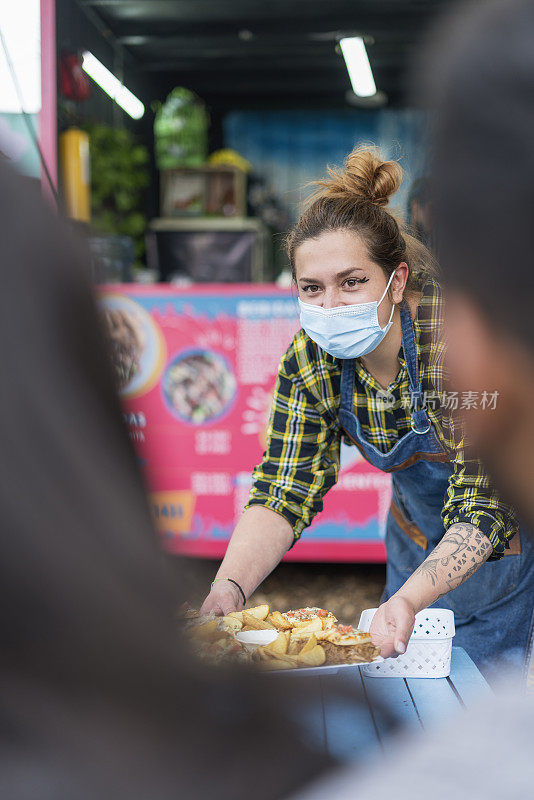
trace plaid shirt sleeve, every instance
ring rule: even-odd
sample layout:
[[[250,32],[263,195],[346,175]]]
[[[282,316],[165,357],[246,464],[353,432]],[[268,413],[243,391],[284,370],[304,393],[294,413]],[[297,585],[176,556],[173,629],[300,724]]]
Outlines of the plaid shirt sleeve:
[[[295,542],[317,513],[322,510],[324,496],[337,480],[339,468],[340,432],[336,417],[324,406],[320,394],[312,392],[305,379],[312,366],[307,349],[310,345],[299,332],[282,360],[274,394],[268,433],[268,445],[261,464],[256,467],[253,474],[253,485],[247,506],[260,505],[271,509],[285,518],[293,528]]]
[[[509,547],[509,541],[517,533],[519,526],[513,508],[501,500],[498,493],[494,489],[480,461],[469,454],[462,426],[458,419],[448,416],[446,422],[453,444],[452,462],[455,469],[449,480],[446,501],[443,509],[442,516],[446,528],[460,522],[472,524],[485,534],[492,544],[493,552],[488,560],[499,560]]]

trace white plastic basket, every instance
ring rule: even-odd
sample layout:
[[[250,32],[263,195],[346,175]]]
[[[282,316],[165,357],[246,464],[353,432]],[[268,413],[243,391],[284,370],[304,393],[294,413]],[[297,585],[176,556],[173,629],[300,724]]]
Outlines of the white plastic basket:
[[[454,614],[450,609],[425,609],[416,615],[414,630],[404,654],[394,658],[388,658],[381,662],[360,667],[364,675],[380,677],[431,678],[441,678],[449,676],[451,663],[452,641],[455,634]],[[374,615],[378,609],[365,609],[360,616],[359,629],[368,632]]]

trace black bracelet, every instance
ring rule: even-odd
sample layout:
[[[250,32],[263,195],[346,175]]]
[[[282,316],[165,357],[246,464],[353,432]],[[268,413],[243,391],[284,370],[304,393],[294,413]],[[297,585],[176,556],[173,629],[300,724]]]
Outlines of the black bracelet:
[[[227,580],[233,583],[238,589],[242,596],[244,605],[245,607],[247,601],[246,598],[245,594],[238,582],[230,578],[227,578]]]

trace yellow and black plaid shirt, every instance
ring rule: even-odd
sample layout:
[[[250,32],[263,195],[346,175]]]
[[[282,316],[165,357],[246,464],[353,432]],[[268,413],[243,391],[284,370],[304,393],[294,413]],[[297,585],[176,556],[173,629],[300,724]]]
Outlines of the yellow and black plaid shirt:
[[[260,504],[284,516],[292,526],[296,540],[322,508],[324,495],[336,482],[339,470],[341,431],[338,419],[340,403],[342,362],[318,348],[304,331],[300,330],[282,359],[275,390],[268,434],[268,445],[261,464],[254,469],[253,484],[248,505]],[[449,481],[442,517],[446,529],[457,522],[469,522],[481,530],[489,539],[493,547],[493,559],[500,558],[519,527],[512,509],[500,500],[478,460],[467,457],[463,437],[451,412],[470,399],[454,397],[457,393],[445,391],[444,344],[442,333],[442,298],[439,285],[429,277],[421,288],[422,294],[414,321],[414,329],[419,358],[420,377],[427,413],[441,442],[449,453],[454,469]],[[386,391],[394,397],[394,403],[377,402],[377,393],[383,389],[356,359],[354,408],[366,439],[384,453],[389,452],[399,439],[411,429],[409,380],[401,348],[399,355],[400,371]]]

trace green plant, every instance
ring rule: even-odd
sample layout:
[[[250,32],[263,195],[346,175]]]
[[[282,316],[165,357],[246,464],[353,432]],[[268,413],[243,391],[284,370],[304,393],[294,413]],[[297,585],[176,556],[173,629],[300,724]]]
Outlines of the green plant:
[[[182,87],[176,87],[169,94],[164,103],[154,102],[151,107],[155,113],[154,128],[154,143],[157,168],[163,170],[181,166],[193,167],[202,165],[206,162],[208,144],[207,135],[209,120],[204,103],[191,91]]]
[[[150,182],[149,165],[149,154],[147,148],[137,142],[135,136],[129,131],[123,128],[113,128],[106,125],[98,124],[86,128],[90,138],[92,227],[97,233],[126,235],[134,238],[136,261],[142,259],[145,250],[144,237],[147,220],[141,210],[144,191]]]

